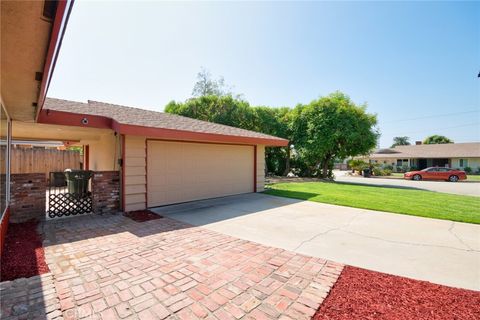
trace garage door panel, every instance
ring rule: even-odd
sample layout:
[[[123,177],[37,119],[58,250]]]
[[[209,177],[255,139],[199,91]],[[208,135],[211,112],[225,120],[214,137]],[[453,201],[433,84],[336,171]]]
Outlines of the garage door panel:
[[[242,193],[253,192],[254,160],[254,146],[221,145],[159,141],[148,141],[148,156],[147,163],[148,207],[230,195]]]

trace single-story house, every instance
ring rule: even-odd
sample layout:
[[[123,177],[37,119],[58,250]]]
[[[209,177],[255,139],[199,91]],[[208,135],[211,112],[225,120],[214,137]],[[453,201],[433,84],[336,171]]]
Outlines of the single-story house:
[[[171,114],[93,101],[84,103],[51,98],[47,98],[35,125],[28,123],[13,123],[13,137],[55,140],[68,140],[71,145],[85,145],[85,169],[96,171],[121,170],[123,210],[130,211],[183,202],[264,190],[265,162],[265,146],[287,146],[288,140],[260,133]]]
[[[441,144],[422,144],[417,142],[415,145],[397,146],[393,148],[378,149],[363,159],[375,163],[396,168],[408,167],[409,168],[422,169],[433,166],[456,168],[460,169],[471,168],[472,172],[476,172],[480,170],[480,142]]]
[[[164,113],[93,101],[85,103],[46,98],[48,89],[73,4],[72,0],[48,1],[1,1],[1,38],[0,145],[0,251],[9,221],[31,218],[33,210],[37,209],[35,219],[49,214],[50,218],[61,216],[63,211],[68,210],[68,215],[77,213],[126,211],[141,210],[146,208],[196,200],[244,193],[264,191],[265,161],[264,156],[265,146],[287,146],[287,140],[265,134]],[[53,171],[48,179],[44,173],[11,174],[11,151],[12,141],[60,141],[67,146],[83,146],[84,168],[94,172],[89,178],[88,192],[81,188],[73,192],[73,197],[56,179]]]

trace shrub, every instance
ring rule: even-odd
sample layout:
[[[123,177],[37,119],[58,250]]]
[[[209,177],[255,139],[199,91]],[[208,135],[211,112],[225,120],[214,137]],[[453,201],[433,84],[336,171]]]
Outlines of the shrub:
[[[369,164],[363,160],[353,159],[349,161],[348,164],[352,169],[352,170],[357,171],[359,172],[368,167],[369,167]]]
[[[373,170],[373,174],[376,176],[387,176],[391,175],[392,171],[392,170],[387,169],[383,169],[376,167],[374,167]]]
[[[467,174],[471,174],[473,170],[472,169],[472,168],[467,166],[467,167],[464,168],[464,170]]]
[[[383,166],[384,170],[388,170],[392,171],[394,169],[392,165],[385,165]]]

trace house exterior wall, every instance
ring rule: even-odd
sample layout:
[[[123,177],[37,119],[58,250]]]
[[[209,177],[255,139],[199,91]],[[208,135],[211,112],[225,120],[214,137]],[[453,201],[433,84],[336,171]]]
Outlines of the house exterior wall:
[[[263,145],[257,145],[256,150],[257,154],[256,155],[256,192],[262,192],[264,191],[265,183],[265,146]]]
[[[480,168],[480,158],[452,158],[451,160],[451,164],[452,168],[465,169],[466,166],[460,166],[460,159],[468,160],[467,161],[467,166],[471,168],[473,172],[477,172]]]
[[[123,166],[124,206],[124,211],[144,210],[147,206],[147,167],[146,169],[148,151],[147,146],[147,137],[126,135],[125,134],[123,146]],[[256,191],[260,192],[264,191],[265,181],[265,146],[261,145],[257,145],[256,150],[256,170],[254,173],[256,180]]]
[[[123,166],[124,172],[123,176],[124,180],[123,187],[124,185],[124,210],[127,211],[141,210],[146,208],[146,146],[146,137],[130,136],[126,135],[124,139],[123,150],[124,155],[123,162]]]
[[[119,170],[118,160],[121,156],[120,155],[120,140],[119,136],[114,135],[113,130],[111,133],[102,135],[96,140],[81,140],[80,143],[89,146],[89,170],[98,171],[114,171]]]

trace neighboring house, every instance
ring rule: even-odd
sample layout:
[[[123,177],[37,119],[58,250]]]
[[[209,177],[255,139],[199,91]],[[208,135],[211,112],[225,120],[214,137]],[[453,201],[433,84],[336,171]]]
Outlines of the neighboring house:
[[[86,147],[85,168],[96,171],[120,170],[122,175],[122,197],[123,209],[127,211],[196,200],[264,190],[265,146],[287,146],[287,140],[260,133],[171,114],[93,101],[86,103],[47,98],[36,125],[20,123],[13,126],[13,137],[43,139],[60,134],[64,139]]]
[[[420,144],[404,146],[398,146],[393,148],[377,149],[365,159],[371,162],[387,166],[392,166],[395,168],[410,167],[408,168],[422,169],[433,166],[456,168],[460,169],[471,168],[474,173],[480,170],[480,142],[473,142],[470,143],[434,144]]]

